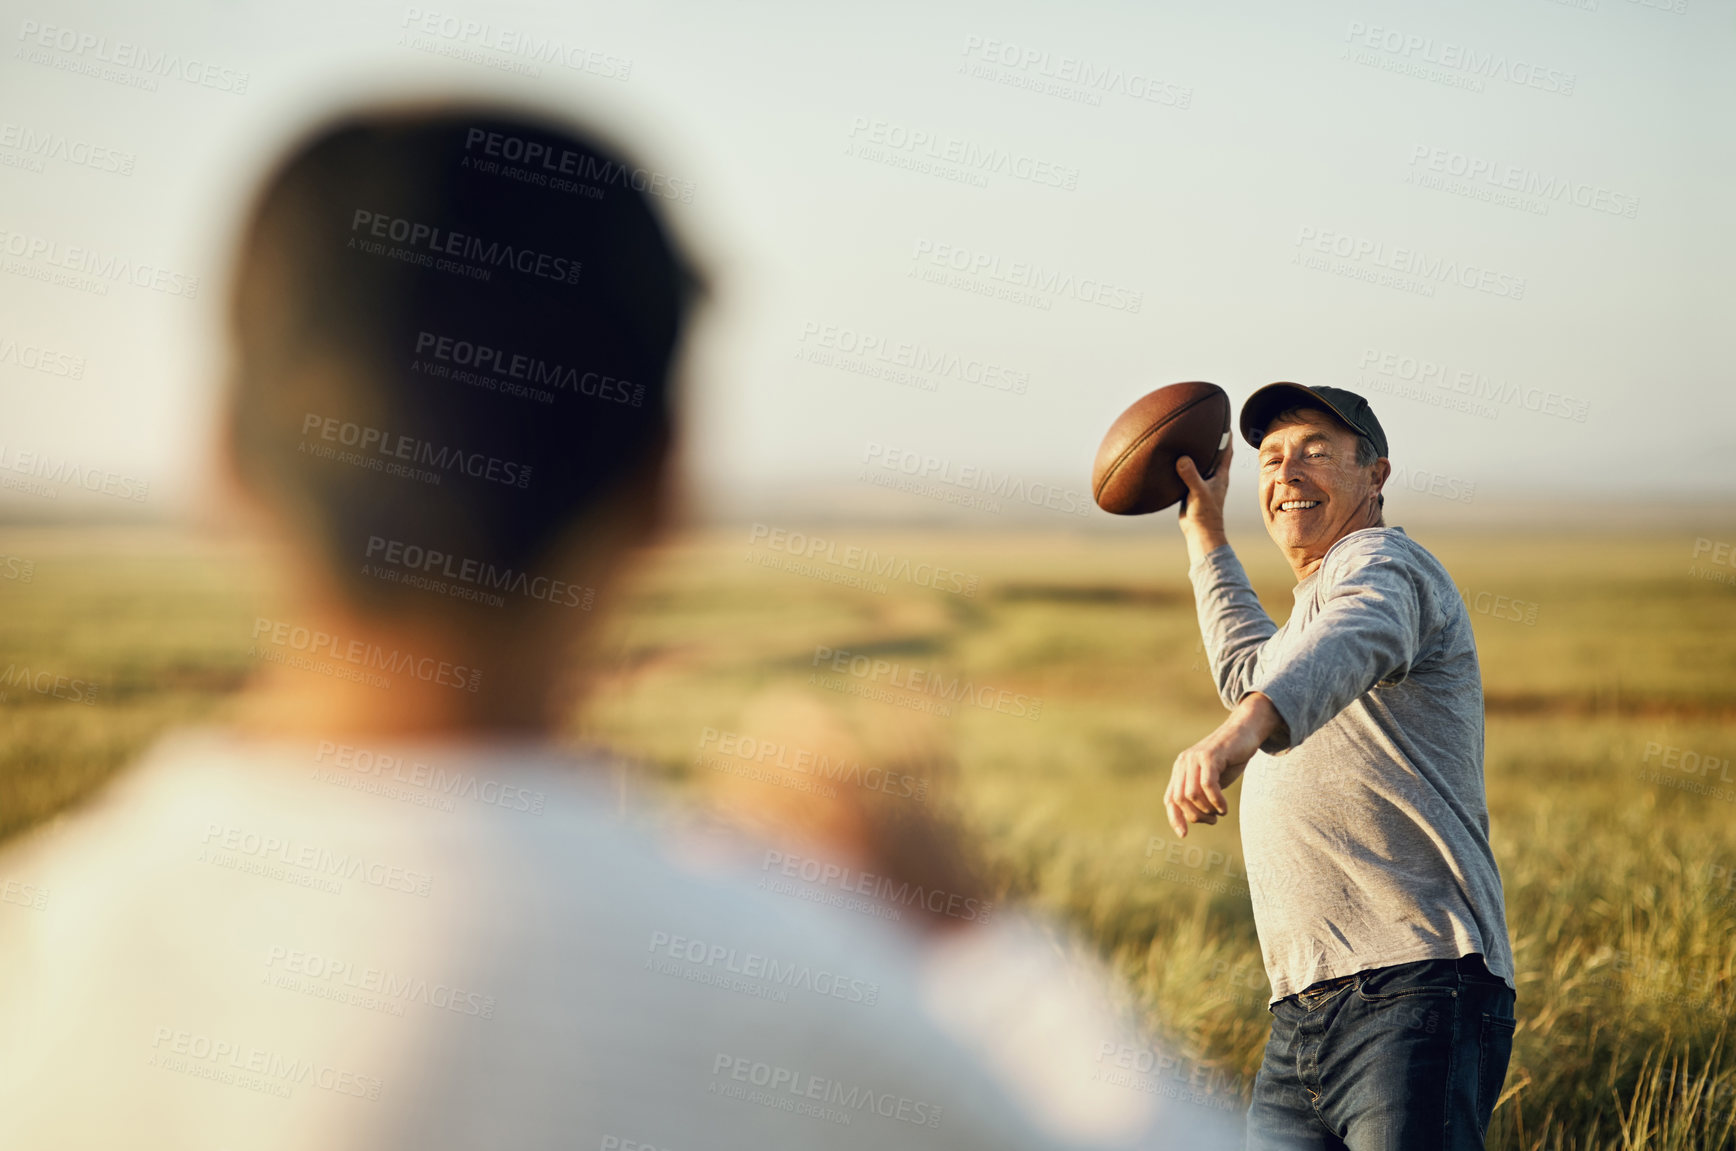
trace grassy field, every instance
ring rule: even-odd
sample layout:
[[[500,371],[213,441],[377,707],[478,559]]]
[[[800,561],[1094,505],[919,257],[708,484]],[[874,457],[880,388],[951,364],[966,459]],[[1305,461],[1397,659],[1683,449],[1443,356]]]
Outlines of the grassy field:
[[[1265,996],[1233,817],[1171,854],[1159,802],[1173,755],[1214,727],[1223,714],[1203,666],[1179,541],[1042,536],[819,532],[837,545],[874,548],[961,574],[852,588],[824,557],[796,570],[746,530],[683,538],[655,554],[608,626],[609,673],[572,735],[606,742],[639,762],[657,786],[708,791],[719,782],[695,761],[707,729],[752,734],[806,708],[871,756],[913,755],[939,773],[933,798],[976,846],[989,884],[1072,922],[1129,978],[1144,1013],[1235,1085],[1252,1076],[1266,1032]],[[1736,1147],[1736,1056],[1730,1052],[1736,973],[1736,588],[1692,574],[1691,535],[1465,537],[1417,533],[1451,569],[1473,608],[1488,703],[1488,776],[1494,847],[1503,872],[1519,976],[1520,1031],[1490,1146],[1515,1149]],[[252,620],[273,597],[273,572],[248,552],[162,534],[14,529],[0,535],[0,836],[12,834],[77,801],[166,727],[218,714],[256,666],[248,654]],[[924,683],[969,681],[987,706],[952,703],[850,674],[851,656],[923,673]],[[1264,538],[1237,540],[1268,608],[1287,614],[1289,576]]]

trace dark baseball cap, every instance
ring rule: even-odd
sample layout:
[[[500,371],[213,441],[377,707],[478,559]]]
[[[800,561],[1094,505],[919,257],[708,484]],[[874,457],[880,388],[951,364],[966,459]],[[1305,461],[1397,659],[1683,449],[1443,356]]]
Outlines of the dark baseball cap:
[[[1388,457],[1388,442],[1383,429],[1368,403],[1362,396],[1344,389],[1327,386],[1312,388],[1290,382],[1275,382],[1259,389],[1246,401],[1240,413],[1239,426],[1244,439],[1257,448],[1263,439],[1272,418],[1288,409],[1298,407],[1325,408],[1350,428],[1371,440],[1379,457]]]

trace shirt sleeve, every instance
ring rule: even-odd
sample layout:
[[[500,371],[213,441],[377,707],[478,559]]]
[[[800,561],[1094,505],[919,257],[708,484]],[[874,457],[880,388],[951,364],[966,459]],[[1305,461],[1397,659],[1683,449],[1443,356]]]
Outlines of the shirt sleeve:
[[[1261,647],[1278,631],[1273,619],[1265,612],[1232,548],[1226,544],[1208,553],[1188,569],[1194,589],[1202,639],[1215,682],[1225,706],[1233,708],[1250,689]]]
[[[1278,735],[1260,750],[1276,754],[1298,745],[1359,697],[1381,683],[1399,683],[1407,676],[1421,645],[1422,611],[1421,573],[1402,556],[1386,550],[1330,556],[1327,570],[1322,571],[1321,606],[1276,658],[1260,660],[1245,690],[1262,692],[1270,699],[1288,728],[1288,742]]]

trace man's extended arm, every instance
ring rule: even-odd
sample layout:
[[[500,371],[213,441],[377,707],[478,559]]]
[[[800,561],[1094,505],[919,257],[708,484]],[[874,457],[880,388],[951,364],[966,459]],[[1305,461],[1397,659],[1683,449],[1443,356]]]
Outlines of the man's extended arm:
[[[1261,604],[1232,549],[1227,544],[1190,565],[1188,574],[1193,586],[1202,645],[1219,694],[1225,706],[1232,709],[1252,688],[1259,673],[1261,651],[1278,629]]]
[[[1227,454],[1211,481],[1201,479],[1191,460],[1184,457],[1178,464],[1178,471],[1191,491],[1178,520],[1189,550],[1189,576],[1194,586],[1202,642],[1220,697],[1227,708],[1234,708],[1251,686],[1260,649],[1277,629],[1261,605],[1229,544],[1223,528],[1223,501],[1228,480],[1230,458]]]
[[[1229,546],[1223,525],[1223,509],[1233,452],[1227,452],[1211,480],[1201,478],[1191,458],[1178,461],[1177,471],[1190,490],[1178,517],[1189,552],[1190,576],[1195,582],[1202,637],[1221,697],[1233,712],[1216,730],[1177,758],[1164,799],[1168,820],[1179,836],[1185,837],[1189,822],[1213,823],[1229,810],[1221,789],[1234,782],[1260,745],[1283,733],[1283,720],[1265,695],[1248,691],[1261,647],[1277,628],[1258,602]]]
[[[1187,823],[1212,823],[1228,810],[1221,789],[1239,777],[1255,750],[1277,753],[1297,745],[1378,683],[1400,681],[1409,673],[1422,639],[1424,599],[1415,568],[1390,554],[1339,555],[1320,576],[1329,582],[1320,608],[1283,656],[1262,659],[1229,721],[1177,758],[1166,800],[1171,825],[1184,837]]]
[[[1282,737],[1283,721],[1269,699],[1258,691],[1248,694],[1216,730],[1177,757],[1164,799],[1168,821],[1179,837],[1185,838],[1188,824],[1198,822],[1213,824],[1229,809],[1222,790],[1238,779],[1255,752],[1275,735]]]

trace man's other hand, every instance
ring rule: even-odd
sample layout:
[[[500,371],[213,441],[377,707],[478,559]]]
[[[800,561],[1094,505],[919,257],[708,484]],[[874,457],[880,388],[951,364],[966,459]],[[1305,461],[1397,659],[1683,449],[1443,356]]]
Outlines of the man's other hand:
[[[1240,777],[1253,754],[1275,732],[1285,725],[1269,698],[1258,692],[1249,694],[1214,732],[1180,754],[1173,765],[1172,777],[1163,798],[1169,822],[1179,838],[1185,838],[1189,823],[1213,824],[1230,809],[1222,791]]]
[[[1234,446],[1227,448],[1214,474],[1209,480],[1201,477],[1193,459],[1183,456],[1176,463],[1177,474],[1187,486],[1189,492],[1180,505],[1179,524],[1188,545],[1191,562],[1228,542],[1224,529],[1224,508],[1229,482]]]

